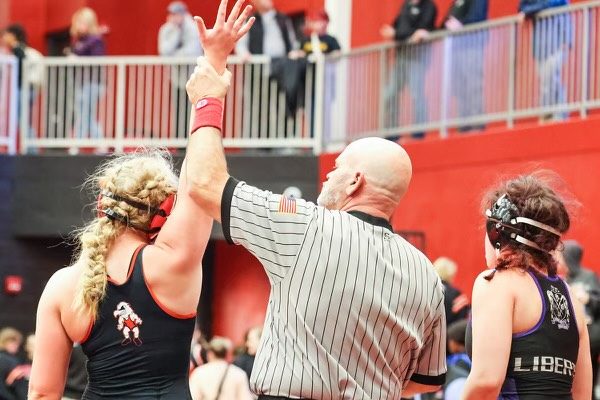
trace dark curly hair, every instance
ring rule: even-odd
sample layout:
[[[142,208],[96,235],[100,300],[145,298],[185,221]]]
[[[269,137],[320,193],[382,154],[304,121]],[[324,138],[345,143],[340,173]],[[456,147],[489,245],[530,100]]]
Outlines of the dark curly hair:
[[[516,206],[518,216],[532,219],[554,228],[562,234],[570,228],[570,216],[564,201],[550,186],[549,179],[545,179],[542,172],[527,175],[523,175],[504,182],[488,191],[483,201],[483,206],[486,210],[491,208],[501,196],[506,195],[509,201]],[[496,270],[515,268],[526,270],[534,266],[546,271],[549,276],[556,276],[557,264],[551,253],[560,245],[560,237],[547,231],[528,224],[522,224],[522,236],[538,245],[542,250],[538,250],[513,240],[508,241],[502,248],[495,267]]]

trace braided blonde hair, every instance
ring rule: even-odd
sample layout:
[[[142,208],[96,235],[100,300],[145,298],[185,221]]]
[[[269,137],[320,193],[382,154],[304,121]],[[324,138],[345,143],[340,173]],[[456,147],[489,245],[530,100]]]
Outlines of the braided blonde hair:
[[[97,196],[103,191],[153,207],[158,207],[168,197],[177,191],[177,177],[173,169],[171,157],[166,151],[141,149],[134,153],[116,157],[103,164],[86,182],[86,186],[91,187],[93,192]],[[121,221],[110,219],[101,212],[87,225],[79,231],[77,237],[79,245],[78,261],[83,267],[74,301],[75,308],[79,311],[92,316],[95,321],[97,315],[98,305],[104,298],[107,283],[106,256],[115,239],[129,227]],[[128,220],[129,226],[148,227],[152,217],[150,213],[132,206],[123,201],[118,201],[103,195],[96,206],[101,210],[110,209]]]

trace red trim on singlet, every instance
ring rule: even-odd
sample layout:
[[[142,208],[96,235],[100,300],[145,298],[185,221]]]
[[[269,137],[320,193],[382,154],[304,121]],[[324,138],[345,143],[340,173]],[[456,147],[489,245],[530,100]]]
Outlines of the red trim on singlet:
[[[87,341],[88,340],[94,325],[94,321],[92,320],[91,319],[87,330],[86,333],[83,338],[79,341],[78,342],[80,345]]]
[[[133,272],[133,271],[137,257],[142,248],[146,246],[148,244],[144,243],[140,245],[139,245],[134,252],[131,258],[127,273],[126,280],[120,284],[115,281],[109,276],[107,276],[107,280],[111,283],[116,286],[120,286],[123,285],[128,282]]]
[[[147,281],[143,268],[142,269],[142,274],[147,288],[151,296],[158,307],[164,312],[168,315],[174,318],[179,319],[188,319],[195,318],[197,314],[196,312],[188,314],[180,314],[171,310],[159,301],[158,297],[153,291],[151,287]]]

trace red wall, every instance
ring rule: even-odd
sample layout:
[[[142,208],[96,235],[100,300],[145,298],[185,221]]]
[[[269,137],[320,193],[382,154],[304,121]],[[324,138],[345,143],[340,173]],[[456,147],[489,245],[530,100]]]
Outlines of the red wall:
[[[597,244],[600,234],[600,210],[598,178],[600,167],[600,119],[596,119],[497,133],[491,133],[409,144],[405,146],[413,162],[413,181],[393,220],[394,229],[423,231],[426,235],[428,257],[433,260],[440,256],[447,256],[458,261],[457,286],[470,294],[473,281],[477,274],[485,268],[483,243],[484,233],[480,202],[484,191],[500,179],[542,168],[553,170],[561,176],[567,188],[582,205],[575,216],[566,238],[575,238],[585,246],[584,264],[600,272],[600,248]],[[322,156],[321,171],[322,180],[332,166],[335,155]]]
[[[110,55],[157,55],[157,37],[159,29],[166,19],[166,8],[171,0],[152,0],[150,7],[148,0],[63,0],[59,2],[55,0],[0,0],[0,22],[2,26],[11,22],[18,22],[24,25],[30,38],[30,45],[46,53],[45,34],[52,31],[68,28],[73,14],[77,9],[86,5],[92,8],[97,12],[100,23],[105,24],[110,28],[110,33],[106,36],[107,50]],[[282,12],[293,13],[312,10],[323,6],[325,0],[279,0],[274,3]],[[206,22],[212,25],[220,0],[209,0],[197,1],[185,0],[192,14],[203,16]],[[230,0],[230,8],[234,2]]]
[[[213,277],[213,300],[212,304],[213,322],[213,334],[229,337],[236,343],[242,343],[244,334],[249,327],[263,326],[270,288],[268,279],[259,261],[244,248],[240,246],[229,245],[224,241],[217,241],[215,248],[214,268]]]

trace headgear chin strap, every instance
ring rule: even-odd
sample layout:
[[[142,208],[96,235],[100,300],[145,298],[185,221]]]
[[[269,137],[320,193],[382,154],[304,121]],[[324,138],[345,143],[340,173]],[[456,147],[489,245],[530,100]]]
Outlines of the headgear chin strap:
[[[163,201],[159,207],[154,207],[113,193],[108,191],[102,191],[98,198],[97,207],[99,217],[105,216],[112,220],[117,220],[132,228],[146,233],[151,240],[155,239],[171,212],[176,202],[176,194],[170,195]],[[133,207],[151,214],[150,222],[148,228],[132,224],[127,215],[123,215],[110,208],[104,209],[101,208],[101,197],[107,197],[117,201],[122,201]]]
[[[523,229],[519,225],[529,225],[548,232],[560,237],[561,233],[553,227],[534,220],[529,218],[517,216],[518,208],[509,200],[507,195],[505,194],[496,201],[492,207],[484,212],[488,218],[486,226],[489,240],[495,247],[499,249],[509,241],[517,242],[540,251],[547,252],[539,246],[539,245],[523,236]]]

